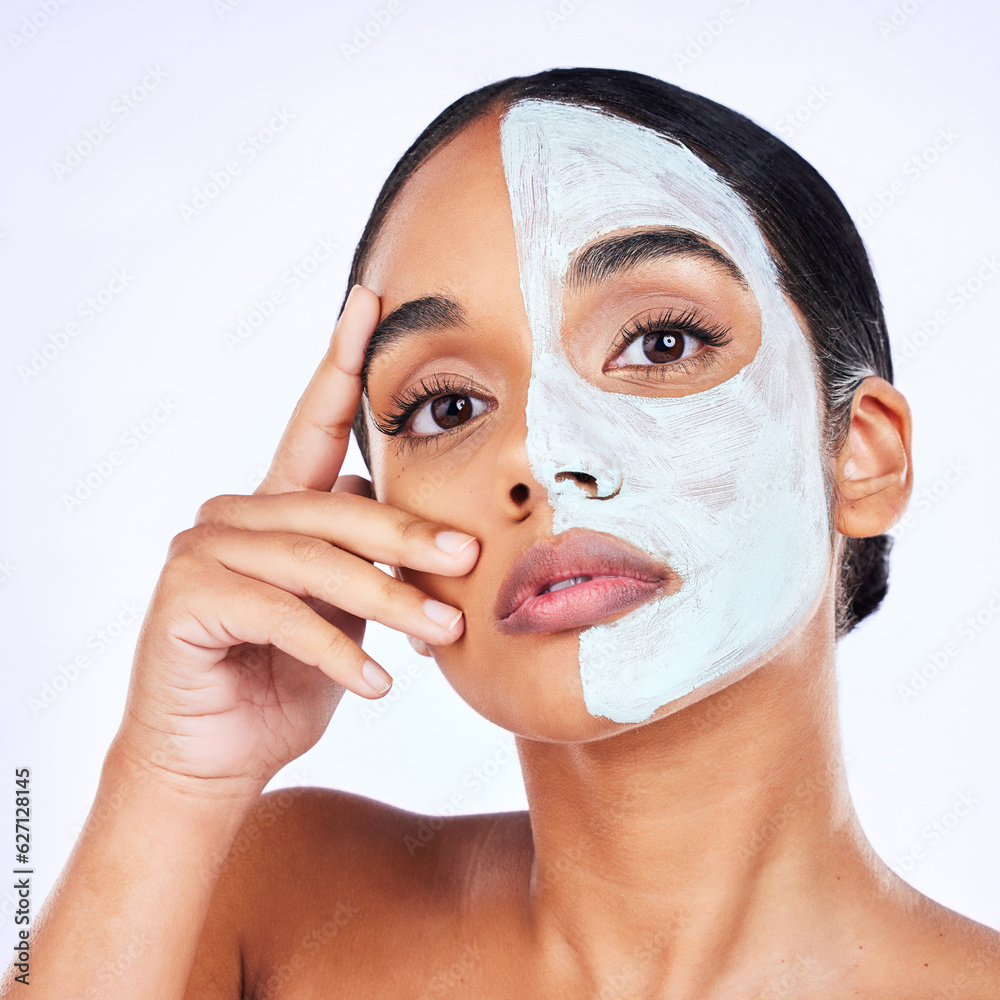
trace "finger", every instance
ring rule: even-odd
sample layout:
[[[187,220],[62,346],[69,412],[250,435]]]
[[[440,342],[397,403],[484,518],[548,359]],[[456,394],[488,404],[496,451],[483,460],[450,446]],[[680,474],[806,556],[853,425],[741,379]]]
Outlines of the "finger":
[[[368,341],[379,320],[380,304],[377,294],[356,284],[350,292],[326,353],[294,410],[264,480],[255,492],[259,494],[272,494],[305,489],[330,490],[336,480],[348,446],[353,420],[362,395],[360,374]]]
[[[372,498],[372,485],[370,481],[360,476],[347,474],[339,476],[330,493],[348,493],[357,496]]]
[[[340,492],[344,492],[359,496],[371,497],[371,491],[372,485],[370,481],[361,476],[347,474],[338,477],[331,491],[335,493]]]
[[[233,572],[218,564],[207,561],[199,568],[202,587],[187,589],[184,621],[190,624],[192,635],[185,635],[183,625],[174,630],[176,637],[202,646],[213,644],[220,648],[245,643],[272,645],[298,660],[321,670],[333,680],[362,697],[371,698],[381,697],[390,689],[392,678],[343,632],[326,621],[297,597],[263,582]]]
[[[345,491],[332,492],[299,491],[267,496],[241,498],[224,495],[210,499],[199,510],[196,523],[200,525],[225,525],[246,530],[287,532],[322,539],[366,560],[448,576],[462,576],[469,572],[478,560],[480,548],[475,537],[438,522],[428,521],[377,500]],[[248,502],[236,503],[239,498]]]
[[[461,610],[432,599],[413,585],[397,580],[358,557],[329,544],[321,539],[280,532],[249,533],[232,528],[218,533],[200,554],[202,558],[210,557],[233,572],[271,585],[301,598],[317,598],[345,612],[418,637],[436,645],[448,644],[460,637],[465,628]]]

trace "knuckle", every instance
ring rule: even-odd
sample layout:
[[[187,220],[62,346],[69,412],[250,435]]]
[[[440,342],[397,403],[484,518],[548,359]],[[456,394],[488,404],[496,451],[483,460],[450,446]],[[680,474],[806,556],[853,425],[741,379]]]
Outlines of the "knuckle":
[[[377,584],[381,604],[390,604],[399,600],[400,594],[400,584],[391,576],[379,570],[381,578]]]
[[[335,628],[331,627],[325,638],[325,654],[332,660],[340,660],[348,656],[353,645],[350,639],[342,632]]]
[[[427,522],[416,516],[408,515],[401,520],[398,526],[398,535],[401,542],[407,546],[419,541],[424,541],[428,530]]]
[[[219,495],[204,502],[198,509],[195,520],[196,525],[225,523],[226,524],[234,524],[239,523],[241,513],[249,498],[244,496],[236,495]]]
[[[278,633],[286,633],[293,630],[300,624],[306,608],[302,601],[290,594],[283,593],[272,600],[271,607],[275,628]]]
[[[340,492],[324,492],[322,501],[324,506],[330,514],[338,515],[353,504],[358,499],[348,492],[338,491]]]
[[[160,579],[160,586],[170,590],[190,591],[193,583],[200,583],[205,577],[206,563],[192,551],[188,550],[175,553],[165,563]]]
[[[297,536],[292,543],[291,551],[294,558],[305,563],[316,563],[322,560],[328,553],[331,548],[329,544],[320,539],[306,536]]]
[[[168,548],[168,555],[172,556],[185,553],[198,552],[202,553],[208,551],[211,543],[220,536],[232,533],[231,526],[221,522],[196,525],[180,532],[173,537]]]
[[[191,527],[180,532],[172,538],[168,548],[168,559],[174,559],[182,555],[192,552],[201,546],[204,540],[204,530],[200,527]]]

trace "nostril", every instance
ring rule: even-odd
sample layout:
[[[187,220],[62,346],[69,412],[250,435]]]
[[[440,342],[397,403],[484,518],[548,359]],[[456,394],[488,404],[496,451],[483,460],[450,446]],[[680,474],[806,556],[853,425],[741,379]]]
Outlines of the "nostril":
[[[598,486],[596,478],[590,474],[579,472],[561,472],[556,474],[554,478],[556,482],[561,482],[569,480],[574,481],[591,497],[596,497],[598,494]]]
[[[554,478],[557,483],[574,482],[592,500],[610,500],[621,492],[622,485],[620,477],[609,477],[600,483],[588,472],[557,472]]]
[[[515,504],[521,505],[529,498],[529,490],[526,484],[518,483],[510,489],[510,497]]]

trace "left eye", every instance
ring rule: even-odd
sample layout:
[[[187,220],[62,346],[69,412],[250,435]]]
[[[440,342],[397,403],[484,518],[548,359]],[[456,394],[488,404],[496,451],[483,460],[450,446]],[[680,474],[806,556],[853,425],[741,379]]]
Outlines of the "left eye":
[[[486,403],[482,400],[464,394],[446,394],[429,400],[412,414],[409,431],[415,435],[430,435],[454,428],[481,414],[486,408]]]
[[[618,356],[615,362],[609,367],[621,367],[629,365],[649,365],[671,363],[688,357],[697,352],[699,342],[694,338],[677,330],[664,330],[645,334],[632,341]]]

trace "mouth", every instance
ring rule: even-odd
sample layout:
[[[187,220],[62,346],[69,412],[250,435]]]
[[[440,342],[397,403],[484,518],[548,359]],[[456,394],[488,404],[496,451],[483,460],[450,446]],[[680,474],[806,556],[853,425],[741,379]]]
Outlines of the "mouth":
[[[590,626],[634,608],[672,589],[680,581],[672,570],[619,539],[593,532],[572,530],[554,540],[536,543],[515,562],[500,589],[494,612],[498,630],[506,634],[545,633]]]

